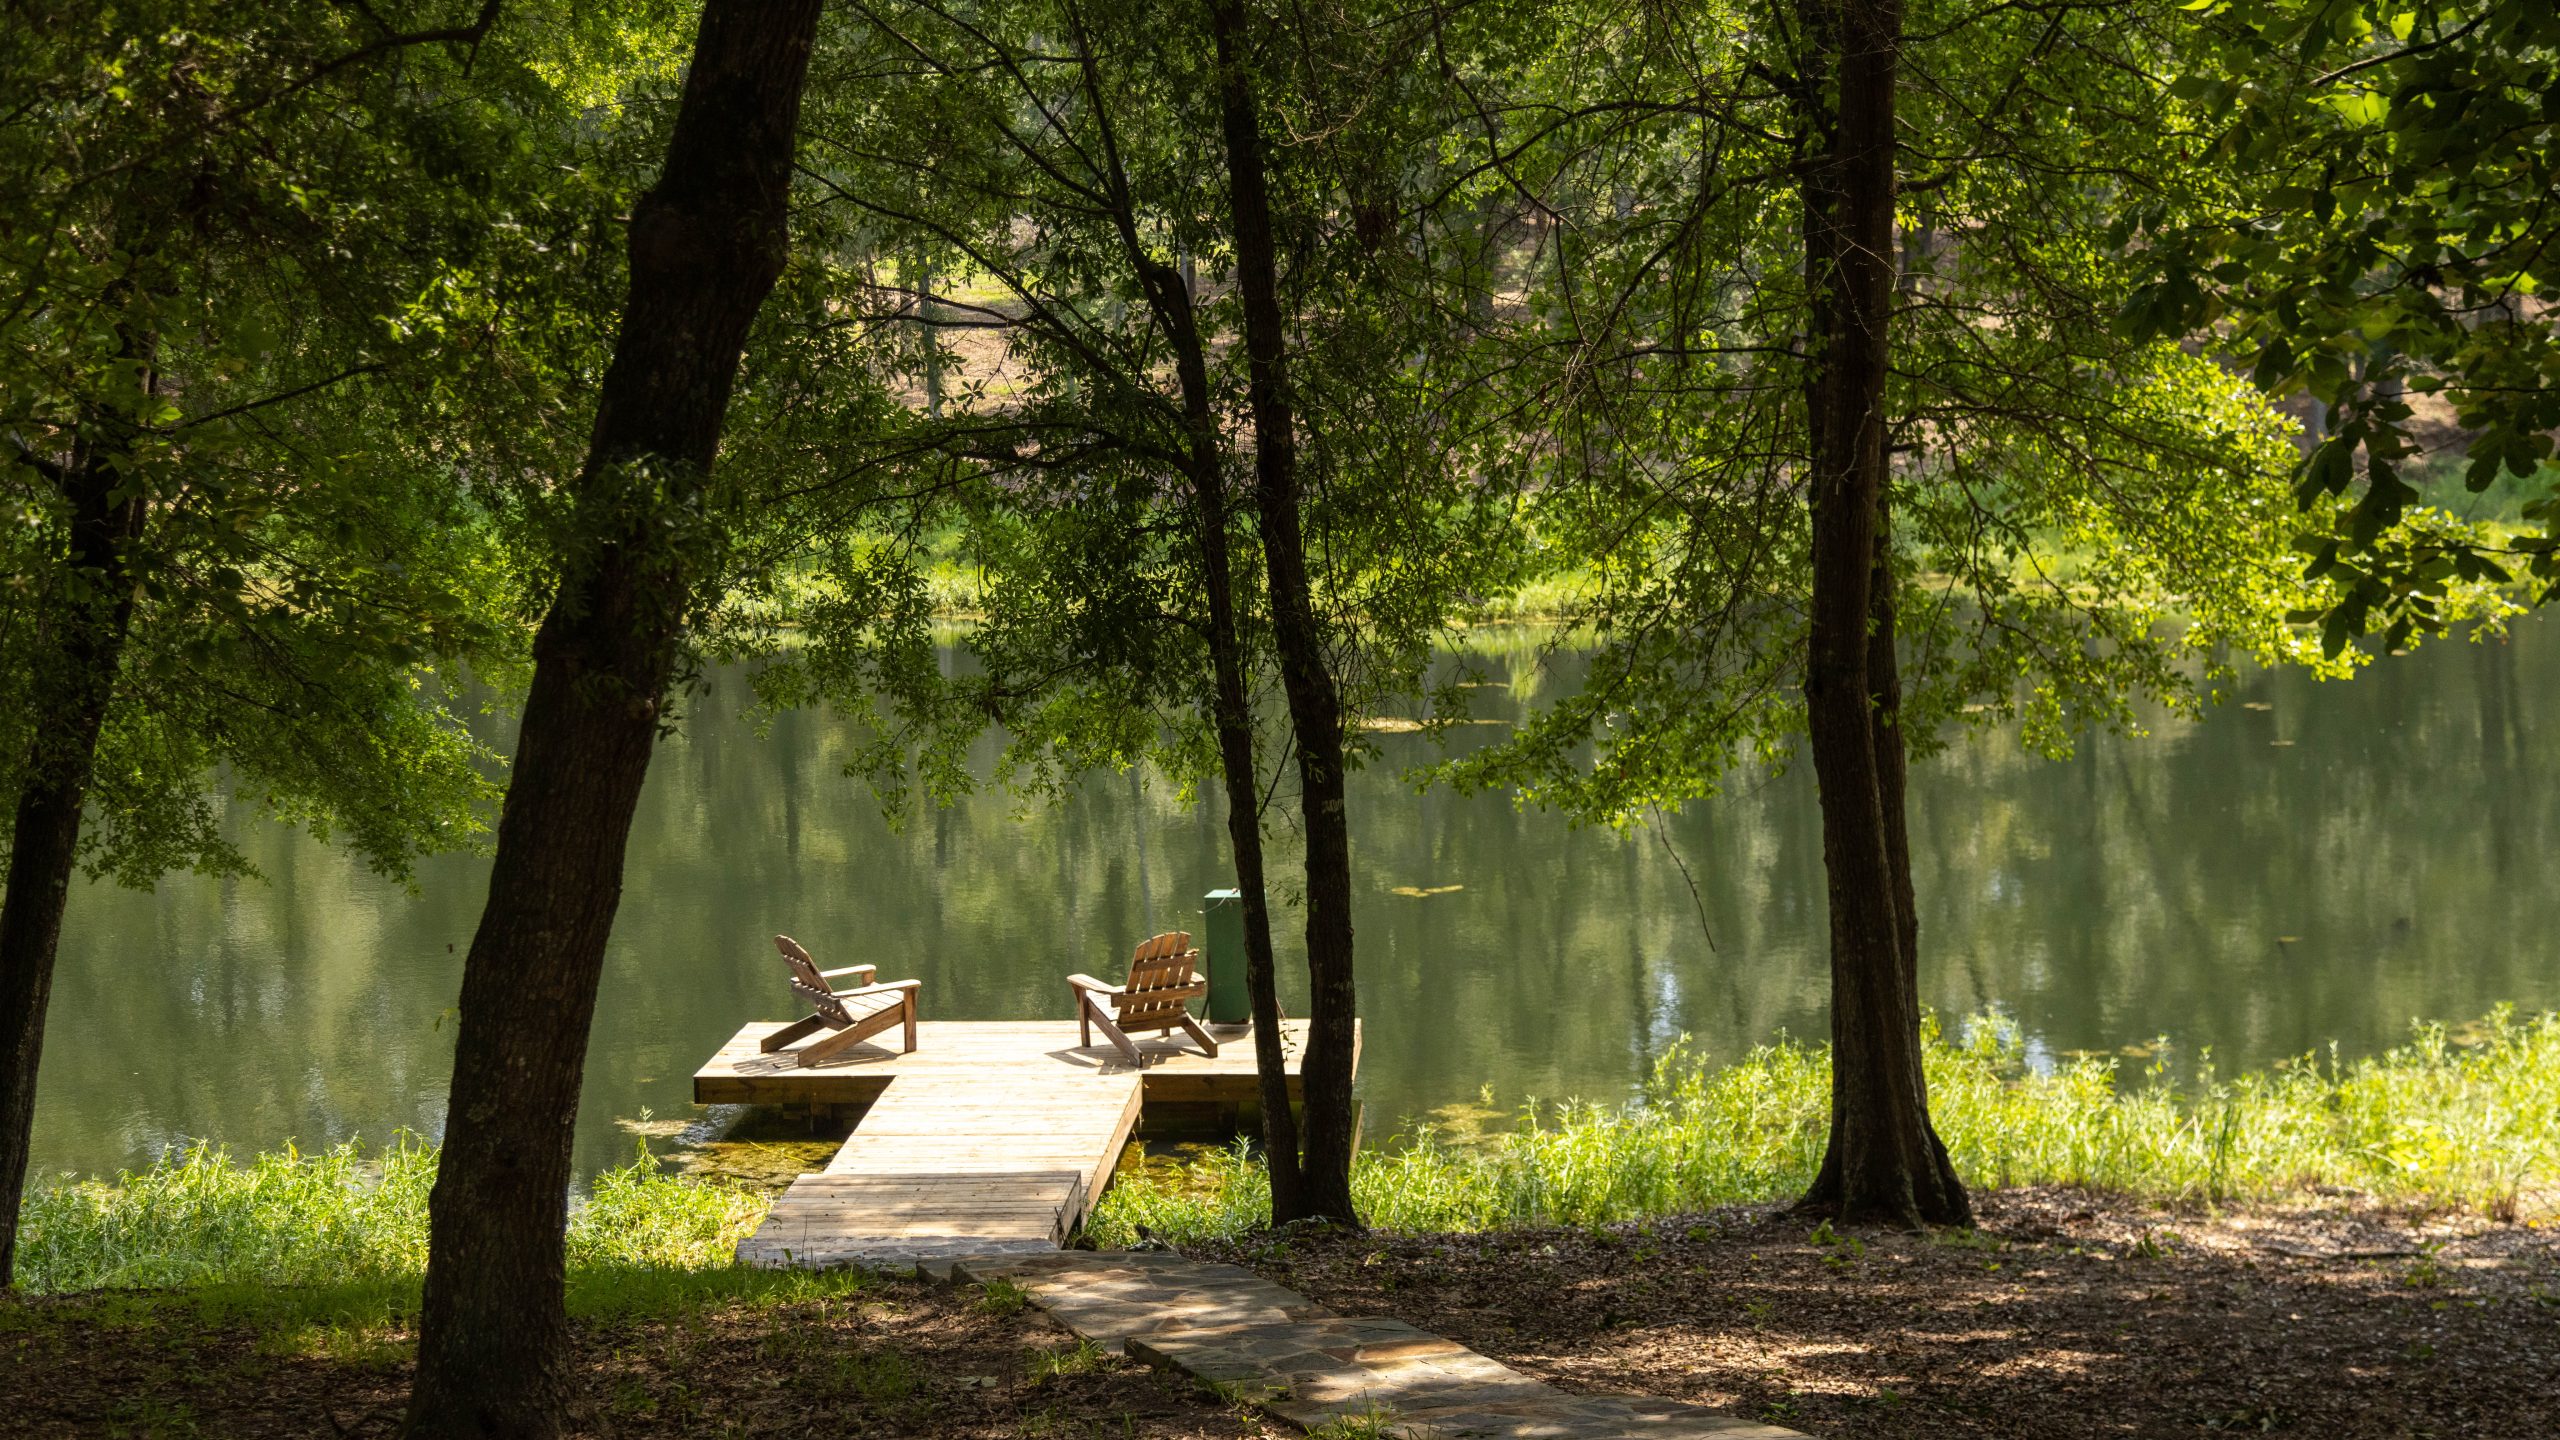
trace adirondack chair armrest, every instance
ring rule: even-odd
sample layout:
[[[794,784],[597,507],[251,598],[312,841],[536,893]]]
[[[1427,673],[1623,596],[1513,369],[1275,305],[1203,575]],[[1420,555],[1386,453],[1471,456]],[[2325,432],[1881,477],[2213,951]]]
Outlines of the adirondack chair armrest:
[[[820,977],[831,980],[846,976],[865,976],[876,975],[877,965],[862,964],[844,968],[820,971]],[[866,979],[864,983],[872,983]]]
[[[851,990],[834,992],[838,998],[866,996],[898,991],[914,991],[920,989],[921,981],[916,978],[868,985]],[[877,967],[860,967],[868,969]]]
[[[1078,972],[1067,977],[1067,983],[1075,989],[1105,994],[1122,994],[1125,987],[1119,984],[1109,983]]]

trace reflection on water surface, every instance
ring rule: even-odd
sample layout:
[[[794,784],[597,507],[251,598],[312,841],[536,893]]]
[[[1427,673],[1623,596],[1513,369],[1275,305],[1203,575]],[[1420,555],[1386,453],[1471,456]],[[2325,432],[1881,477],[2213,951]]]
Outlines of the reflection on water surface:
[[[1913,821],[1927,999],[1944,1013],[2007,1006],[2041,1054],[2211,1050],[2226,1070],[2336,1043],[2351,1055],[2395,1043],[2413,1016],[2464,1020],[2500,1001],[2560,1005],[2548,937],[2560,932],[2560,890],[2544,878],[2560,843],[2560,794],[2544,783],[2560,753],[2560,626],[2541,620],[2502,643],[2433,645],[2344,685],[2259,675],[2202,724],[2161,721],[2148,737],[2094,737],[2067,763],[2028,756],[2003,732],[1965,737],[1917,773]],[[688,1117],[689,1071],[742,1021],[789,1008],[767,935],[791,932],[831,965],[865,961],[924,981],[928,1016],[967,1019],[1068,1013],[1061,976],[1115,968],[1144,933],[1191,924],[1201,893],[1218,885],[1222,820],[1135,776],[1101,775],[1054,809],[990,795],[888,827],[867,789],[839,774],[853,742],[831,716],[746,720],[741,677],[724,675],[657,759],[633,840],[627,885],[590,1052],[577,1159],[585,1171],[625,1159],[635,1139],[617,1119]],[[1426,738],[1390,731],[1353,792],[1366,1108],[1374,1126],[1446,1107],[1506,1111],[1528,1096],[1617,1098],[1684,1032],[1712,1055],[1825,1026],[1819,836],[1807,772],[1756,778],[1671,820],[1666,833],[1699,893],[1655,836],[1583,831],[1496,798],[1411,793],[1391,771],[1428,753]],[[36,1136],[38,1170],[110,1171],[193,1135],[248,1149],[439,1128],[460,962],[482,901],[484,861],[453,857],[424,865],[413,895],[306,839],[261,828],[241,836],[267,881],[173,879],[149,896],[84,885],[73,896],[49,1031]],[[1475,692],[1478,716],[1515,714],[1527,674]]]

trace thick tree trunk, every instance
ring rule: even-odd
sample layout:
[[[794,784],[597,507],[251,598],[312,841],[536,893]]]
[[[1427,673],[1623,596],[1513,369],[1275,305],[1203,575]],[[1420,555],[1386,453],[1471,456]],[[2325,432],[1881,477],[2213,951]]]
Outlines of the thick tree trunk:
[[[483,917],[467,959],[441,1168],[431,1197],[430,1249],[416,1379],[405,1429],[408,1436],[549,1437],[565,1426],[564,1232],[573,1125],[601,962],[618,901],[628,832],[660,726],[695,565],[688,558],[746,332],[785,263],[788,196],[800,100],[820,6],[817,0],[708,0],[659,182],[637,203],[630,226],[630,291],[576,495],[582,534],[541,631]]]
[[[1244,57],[1246,21],[1240,0],[1214,0],[1211,5],[1248,373],[1248,398],[1256,440],[1256,506],[1262,529],[1274,639],[1297,748],[1305,836],[1306,938],[1311,987],[1309,1039],[1303,1063],[1305,1110],[1301,1215],[1357,1225],[1349,1183],[1356,1114],[1352,1093],[1356,1015],[1343,731],[1339,697],[1314,609],[1304,550],[1294,419],[1286,379],[1284,321],[1278,294],[1276,250],[1257,107]]]
[[[1895,582],[1890,558],[1892,509],[1889,478],[1878,502],[1876,555],[1871,573],[1868,683],[1871,693],[1870,734],[1877,759],[1879,794],[1895,903],[1904,1013],[1899,1025],[1914,1038],[1913,1053],[1917,1056],[1921,1020],[1917,969],[1918,927],[1906,808],[1908,751],[1901,719]],[[1917,1090],[1916,1109],[1929,1151],[1928,1175],[1914,1179],[1922,1216],[1932,1223],[1969,1226],[1974,1222],[1969,1197],[1929,1116],[1925,1077],[1915,1060],[1910,1082]]]
[[[1891,562],[1891,506],[1889,490],[1878,495],[1875,548],[1870,571],[1867,671],[1870,743],[1876,758],[1878,795],[1897,922],[1896,940],[1906,963],[1916,961],[1918,941],[1916,894],[1910,867],[1906,805],[1908,759],[1901,719],[1895,579]],[[1911,987],[1910,1023],[1916,1028],[1919,1022],[1916,981]]]
[[[1969,1224],[1970,1204],[1929,1121],[1919,1033],[1916,936],[1903,809],[1904,766],[1885,515],[1885,389],[1894,270],[1894,96],[1899,38],[1898,0],[1803,0],[1800,11],[1815,70],[1826,60],[1838,83],[1822,146],[1805,185],[1805,236],[1813,355],[1807,389],[1814,574],[1805,691],[1822,818],[1831,930],[1833,1076],[1830,1139],[1822,1167],[1803,1204],[1850,1221]],[[1824,75],[1806,74],[1808,92],[1822,94]]]
[[[1228,827],[1245,921],[1247,987],[1256,1047],[1257,1089],[1275,1219],[1301,1214],[1299,1136],[1288,1088],[1286,1055],[1281,1032],[1261,830],[1261,799],[1243,647],[1236,617],[1227,500],[1214,404],[1188,276],[1146,258],[1130,230],[1130,248],[1150,304],[1174,351],[1188,439],[1188,463],[1207,600],[1214,677],[1212,711],[1228,805]]]
[[[4,900],[0,900],[0,1290],[13,1285],[16,1238],[29,1160],[34,1105],[51,981],[98,740],[112,699],[134,603],[126,551],[141,529],[145,508],[139,493],[118,494],[122,473],[105,446],[83,446],[60,479],[72,512],[64,586],[42,668],[43,688],[29,700],[38,711],[16,801]]]

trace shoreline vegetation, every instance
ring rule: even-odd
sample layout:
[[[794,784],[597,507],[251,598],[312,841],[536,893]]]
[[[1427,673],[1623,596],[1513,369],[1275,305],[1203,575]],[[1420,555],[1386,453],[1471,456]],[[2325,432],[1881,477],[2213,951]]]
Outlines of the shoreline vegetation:
[[[1957,1169],[1971,1187],[2064,1186],[2175,1208],[2349,1197],[2425,1210],[2466,1210],[2500,1222],[2560,1218],[2560,1013],[2521,1018],[2506,1006],[2469,1025],[2417,1024],[2410,1042],[2365,1059],[2310,1055],[2263,1070],[2222,1077],[2205,1054],[2186,1075],[2174,1074],[2164,1045],[2132,1085],[2112,1057],[2033,1063],[2019,1028],[1997,1012],[1971,1017],[1950,1037],[1932,1017],[1923,1024],[1932,1113]],[[1364,1153],[1354,1172],[1354,1195],[1370,1225],[1392,1232],[1475,1232],[1550,1226],[1591,1227],[1792,1198],[1808,1185],[1821,1158],[1830,1076],[1824,1047],[1783,1039],[1720,1067],[1675,1050],[1627,1103],[1524,1109],[1511,1130],[1474,1134],[1410,1128],[1395,1145]],[[1177,1169],[1142,1168],[1114,1183],[1087,1229],[1098,1245],[1127,1245],[1145,1234],[1177,1245],[1232,1238],[1253,1230],[1268,1211],[1261,1173],[1240,1146]]]
[[[2222,1077],[2207,1054],[2179,1068],[2162,1051],[2137,1073],[2111,1058],[2036,1059],[2015,1024],[1994,1012],[1928,1031],[1929,1082],[1940,1130],[1968,1184],[1989,1189],[2066,1186],[2171,1209],[2350,1201],[2533,1226],[2560,1219],[2560,1013],[2524,1017],[2505,1007],[2469,1025],[2418,1024],[2407,1044],[2365,1059],[2313,1055],[2258,1071]],[[1410,1234],[1598,1227],[1784,1200],[1803,1189],[1820,1157],[1829,1076],[1823,1047],[1783,1039],[1720,1067],[1675,1050],[1626,1103],[1524,1107],[1508,1130],[1468,1122],[1413,1126],[1359,1156],[1353,1186],[1363,1214],[1378,1230]],[[412,1303],[426,1255],[426,1205],[437,1159],[432,1145],[406,1138],[370,1155],[353,1142],[307,1153],[291,1148],[239,1161],[203,1144],[107,1182],[53,1183],[31,1193],[20,1241],[20,1283],[30,1292],[356,1286],[389,1312]],[[746,1184],[676,1175],[647,1153],[594,1179],[568,1226],[571,1303],[613,1306],[704,1271],[733,1269],[733,1246],[761,1220],[769,1198]],[[1241,1145],[1182,1161],[1125,1165],[1086,1231],[1102,1247],[1153,1238],[1180,1245],[1234,1241],[1264,1226],[1269,1209],[1262,1172]]]

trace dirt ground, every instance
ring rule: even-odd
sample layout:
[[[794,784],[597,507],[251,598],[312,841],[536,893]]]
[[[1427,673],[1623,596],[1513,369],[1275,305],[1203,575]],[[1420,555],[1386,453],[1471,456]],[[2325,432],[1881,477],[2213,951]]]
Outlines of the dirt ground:
[[[2560,1229],[2392,1212],[2341,1200],[2331,1208],[2178,1214],[2063,1190],[1980,1193],[1982,1227],[1972,1234],[1831,1233],[1763,1207],[1603,1229],[1457,1236],[1289,1236],[1194,1251],[1247,1264],[1348,1314],[1395,1315],[1572,1389],[1679,1396],[1837,1440],[1937,1437],[2169,1437],[2241,1432],[2351,1440],[2560,1440]],[[1082,1349],[1035,1312],[967,1288],[878,1280],[809,1299],[693,1303],[653,1317],[580,1322],[575,1342],[577,1435],[599,1437],[837,1435],[1080,1440],[1277,1440],[1285,1429],[1232,1409],[1186,1382]],[[388,1436],[405,1397],[413,1337],[394,1326],[220,1312],[189,1296],[112,1295],[0,1302],[0,1436]]]
[[[1063,1440],[1259,1440],[1271,1431],[1183,1381],[1083,1348],[1031,1310],[992,1314],[975,1291],[902,1282],[873,1284],[849,1295],[787,1305],[721,1303],[674,1318],[579,1324],[575,1352],[577,1435],[597,1437],[782,1436],[1054,1437]],[[183,1297],[77,1297],[61,1301],[0,1302],[0,1434],[12,1437],[376,1437],[395,1431],[414,1358],[407,1333],[201,1318]]]
[[[2177,1215],[2065,1190],[1980,1193],[1981,1228],[1972,1235],[1817,1231],[1772,1209],[1739,1209],[1593,1232],[1269,1238],[1216,1251],[1347,1313],[1395,1315],[1571,1389],[1679,1396],[1838,1440],[1938,1437],[2171,1437],[2243,1432],[2354,1440],[2552,1440],[2560,1435],[2560,1229],[2389,1213],[2343,1201],[2330,1208]]]

